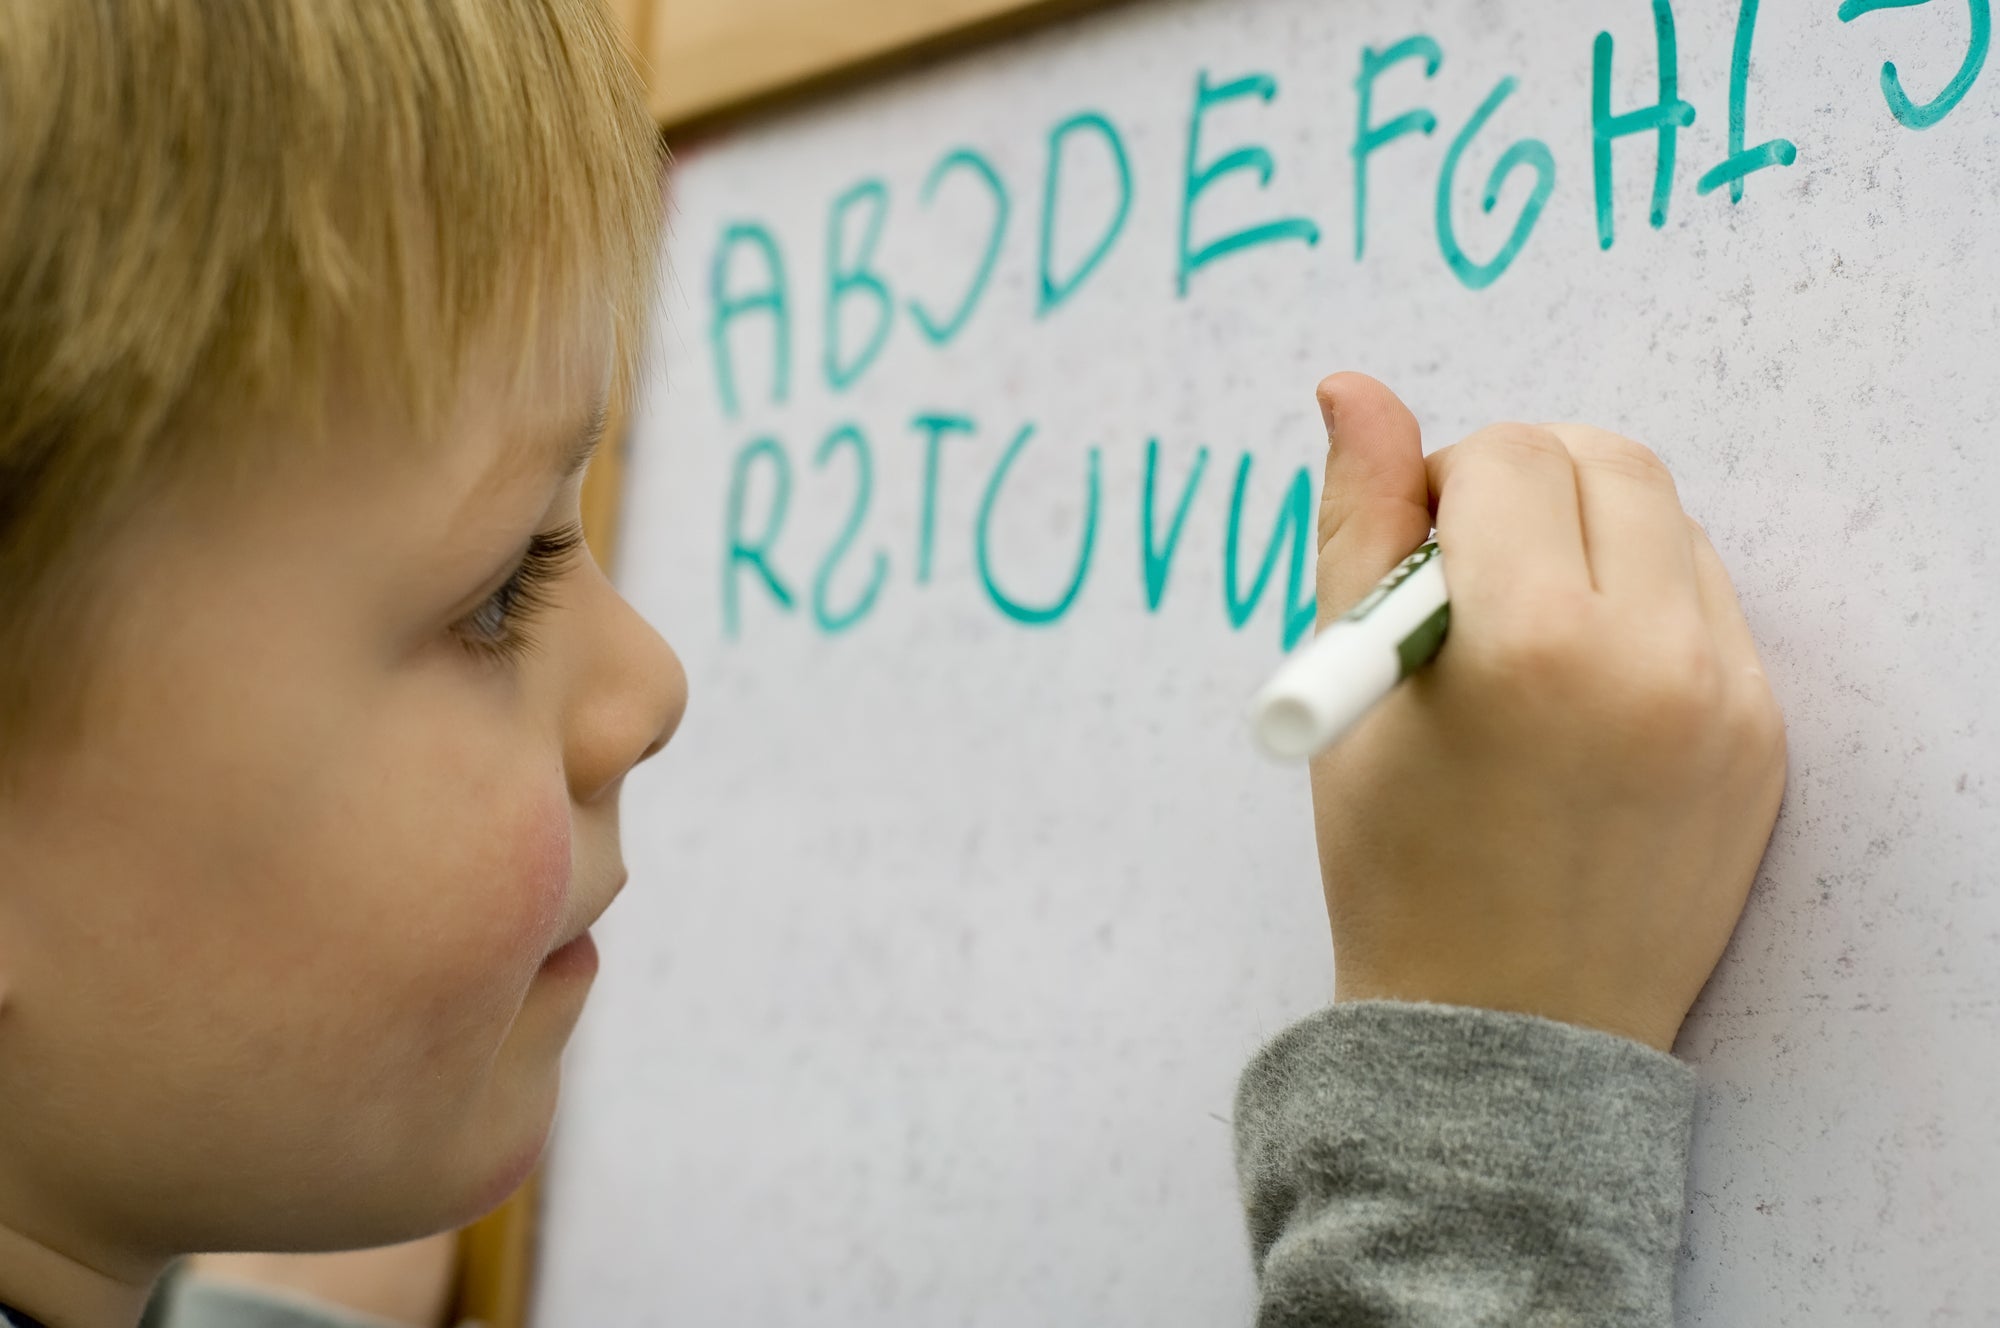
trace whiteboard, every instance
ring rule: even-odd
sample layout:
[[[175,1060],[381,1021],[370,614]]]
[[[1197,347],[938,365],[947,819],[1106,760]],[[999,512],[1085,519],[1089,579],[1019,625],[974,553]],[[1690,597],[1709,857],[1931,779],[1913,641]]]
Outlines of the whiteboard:
[[[1248,1322],[1254,1291],[1234,1195],[1228,1120],[1237,1070],[1262,1040],[1327,1000],[1332,971],[1303,779],[1252,754],[1241,711],[1297,624],[1293,516],[1315,500],[1323,442],[1310,391],[1324,371],[1365,368],[1407,396],[1435,448],[1494,418],[1588,419],[1658,448],[1733,569],[1789,719],[1793,762],[1784,813],[1740,931],[1680,1042],[1703,1080],[1677,1304],[1684,1325],[1985,1322],[2000,1287],[2000,751],[2000,442],[2000,71],[1987,66],[1988,0],[1942,0],[1841,16],[1835,0],[1501,4],[1494,0],[1184,0],[1122,7],[738,131],[677,161],[661,362],[631,458],[622,586],[686,658],[693,706],[669,753],[630,779],[624,823],[633,884],[601,929],[605,967],[573,1054],[548,1193],[538,1321],[556,1325],[1213,1325]],[[1600,123],[1609,169],[1600,217],[1594,101],[1600,30],[1610,32]],[[1653,225],[1663,122],[1675,156]],[[1746,165],[1740,202],[1717,166]]]

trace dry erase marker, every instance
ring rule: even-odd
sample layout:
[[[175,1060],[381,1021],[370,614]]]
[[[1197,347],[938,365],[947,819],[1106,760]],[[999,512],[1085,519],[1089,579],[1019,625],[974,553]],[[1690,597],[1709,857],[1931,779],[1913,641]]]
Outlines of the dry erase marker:
[[[1385,577],[1354,609],[1332,624],[1284,664],[1252,701],[1251,720],[1255,739],[1268,754],[1281,760],[1311,757],[1333,743],[1400,682],[1432,659],[1444,640],[1449,625],[1449,603],[1438,544],[1429,541]]]

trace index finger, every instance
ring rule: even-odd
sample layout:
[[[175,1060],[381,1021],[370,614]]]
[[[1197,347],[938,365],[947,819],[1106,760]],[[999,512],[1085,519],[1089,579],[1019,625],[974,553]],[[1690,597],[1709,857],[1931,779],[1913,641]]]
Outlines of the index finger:
[[[1546,428],[1525,423],[1492,425],[1427,458],[1426,464],[1440,547],[1445,556],[1452,599],[1461,604],[1500,599],[1525,591],[1587,592],[1592,586],[1583,537],[1575,463],[1560,438]]]
[[[1627,438],[1585,425],[1553,424],[1547,427],[1562,441],[1575,462],[1586,553],[1593,583],[1599,591],[1655,608],[1693,615],[1697,605],[1696,571],[1685,517],[1671,473],[1653,452]]]

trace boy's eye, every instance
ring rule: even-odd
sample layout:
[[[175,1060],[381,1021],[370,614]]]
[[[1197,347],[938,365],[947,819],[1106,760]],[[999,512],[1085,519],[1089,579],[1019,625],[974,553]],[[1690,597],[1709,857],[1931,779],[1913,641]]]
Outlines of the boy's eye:
[[[467,649],[484,656],[508,661],[524,654],[534,645],[529,629],[535,617],[549,606],[549,589],[571,566],[585,539],[580,525],[573,524],[556,531],[535,534],[520,563],[507,581],[452,627],[452,633]]]

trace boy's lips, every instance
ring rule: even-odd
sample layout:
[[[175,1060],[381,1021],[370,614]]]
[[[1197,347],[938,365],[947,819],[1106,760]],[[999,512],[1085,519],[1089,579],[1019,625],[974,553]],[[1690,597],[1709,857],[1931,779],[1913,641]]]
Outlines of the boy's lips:
[[[598,902],[575,928],[565,933],[548,955],[551,960],[589,937],[589,930],[608,908],[629,880],[629,874],[622,866],[615,881]]]
[[[594,976],[598,965],[598,953],[594,940],[587,930],[550,953],[539,968],[541,976],[572,975],[584,978]]]

